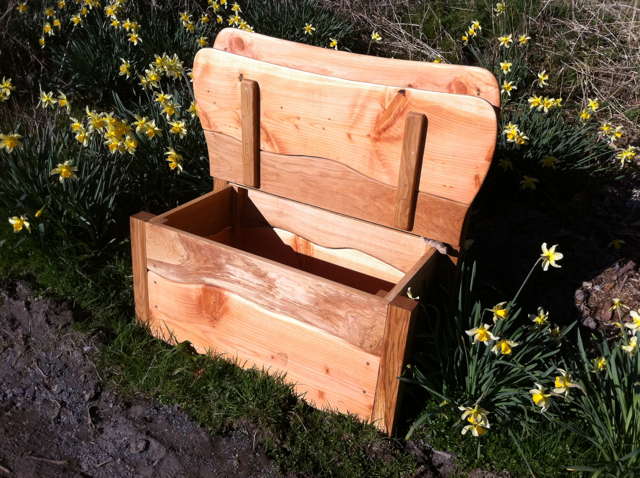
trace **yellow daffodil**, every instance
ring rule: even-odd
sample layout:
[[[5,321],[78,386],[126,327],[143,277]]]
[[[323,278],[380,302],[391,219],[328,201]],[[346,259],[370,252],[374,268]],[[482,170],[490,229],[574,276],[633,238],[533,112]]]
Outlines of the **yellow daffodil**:
[[[124,140],[124,146],[126,150],[129,154],[134,154],[136,150],[138,145],[138,141],[132,136],[131,135],[127,135]]]
[[[19,13],[23,14],[27,12],[29,8],[26,2],[20,2],[16,7]]]
[[[497,2],[494,8],[494,11],[497,16],[504,14],[506,10],[506,2]]]
[[[8,153],[12,153],[15,148],[20,148],[22,144],[21,140],[22,136],[16,133],[12,133],[8,134],[0,134],[0,149],[4,149]]]
[[[175,170],[179,173],[183,171],[182,163],[183,159],[182,155],[178,154],[173,148],[169,148],[165,153],[166,157],[167,156],[166,160],[171,170]]]
[[[198,46],[202,47],[203,48],[207,46],[208,42],[208,40],[206,36],[202,36],[198,38],[197,42]]]
[[[466,33],[462,35],[460,39],[462,40],[465,45],[468,43],[469,39],[469,37],[467,33]]]
[[[592,116],[590,111],[586,109],[582,109],[579,115],[580,120],[585,121],[589,120],[591,117]]]
[[[545,311],[540,307],[538,307],[536,315],[532,314],[529,315],[529,318],[538,326],[543,326],[548,324],[549,322],[549,313]]]
[[[613,127],[611,123],[607,122],[603,122],[600,126],[599,128],[599,132],[604,135],[607,136],[610,134],[613,129]]]
[[[471,23],[471,28],[477,31],[481,31],[482,29],[480,22],[477,20],[473,20]]]
[[[44,12],[43,12],[46,17],[46,18],[50,18],[54,16],[55,14],[55,9],[51,7],[48,7],[44,9]]]
[[[544,71],[538,73],[536,82],[539,87],[549,86],[548,85],[549,76],[546,72],[546,70],[542,70]]]
[[[222,16],[221,15],[217,15],[216,18],[216,22],[219,24],[223,23],[223,19],[224,20]]]
[[[201,14],[200,20],[199,18],[200,23],[206,24],[210,23],[211,19],[208,15],[209,14],[203,14],[202,16]]]
[[[46,35],[52,36],[53,34],[53,28],[49,22],[48,22],[43,25],[43,31],[42,29],[43,34],[48,34]]]
[[[185,123],[184,121],[175,121],[167,123],[171,126],[171,127],[169,131],[171,134],[176,134],[180,136],[181,138],[185,136],[187,132],[186,128]]]
[[[621,239],[613,239],[613,240],[609,242],[608,247],[615,249],[620,249],[627,243],[623,240]]]
[[[620,151],[616,154],[616,158],[620,160],[622,167],[627,162],[632,160],[636,158],[637,154],[635,146],[629,146],[625,149]]]
[[[549,110],[556,106],[556,100],[552,98],[546,97],[544,97],[542,107],[544,113],[548,113]]]
[[[625,309],[623,308],[629,309],[629,307],[623,303],[621,299],[619,298],[613,298],[612,301],[612,306],[608,309],[611,311]]]
[[[12,83],[12,82],[11,78],[7,79],[8,78],[3,77],[2,82],[0,82],[0,101],[4,101],[8,100],[10,96],[12,91],[15,90],[15,86]]]
[[[38,39],[38,42],[41,48],[44,48],[46,44],[46,41],[44,37],[43,36]]]
[[[167,119],[168,119],[175,115],[180,107],[180,106],[175,103],[171,102],[166,102],[163,106],[162,112],[166,114]]]
[[[532,191],[537,189],[537,184],[539,183],[539,179],[531,176],[525,175],[524,174],[520,182],[520,186],[522,190],[532,190]]]
[[[488,417],[488,412],[482,408],[477,405],[473,407],[459,406],[458,409],[463,412],[461,416],[461,420],[473,424],[488,426],[489,422]]]
[[[58,18],[54,18],[52,21],[53,28],[54,27],[60,29],[62,26],[61,22]]]
[[[149,120],[150,119],[145,116],[141,117],[139,115],[135,115],[136,120],[132,124],[135,128],[136,133],[140,133],[144,131],[145,131],[149,124]]]
[[[535,383],[535,388],[529,391],[533,402],[536,406],[540,407],[542,412],[547,411],[551,404],[551,400],[552,394],[546,392],[546,389],[539,384]]]
[[[154,101],[158,103],[163,106],[170,102],[171,98],[172,100],[172,95],[167,94],[163,92],[156,92],[154,95]]]
[[[65,108],[68,112],[70,109],[70,105],[68,99],[64,93],[60,92],[57,98],[57,100],[58,106],[61,108]]]
[[[142,40],[137,32],[130,32],[128,36],[128,41],[134,45],[138,46],[138,43],[142,42]]]
[[[500,67],[503,73],[505,73],[505,74],[510,72],[512,68],[512,63],[510,62],[500,62]]]
[[[57,102],[57,101],[52,92],[41,92],[40,97],[39,105],[40,105],[44,108],[53,107]]]
[[[192,118],[195,118],[197,116],[198,110],[197,105],[195,101],[192,101],[187,111],[188,112],[189,112]]]
[[[630,355],[634,355],[637,353],[638,347],[638,340],[637,336],[633,336],[629,341],[630,342],[626,345],[621,346],[622,350],[626,352]]]
[[[62,184],[66,179],[77,179],[76,173],[78,169],[73,165],[71,160],[68,160],[63,163],[58,163],[57,167],[51,171],[50,175],[59,175],[59,180]]]
[[[488,346],[491,341],[499,340],[499,337],[494,336],[490,331],[491,325],[483,324],[479,327],[473,328],[469,330],[465,331],[466,335],[473,336],[473,343],[483,343]]]
[[[88,15],[89,11],[89,9],[85,6],[83,6],[80,10],[79,12],[81,16],[86,17]]]
[[[57,5],[58,9],[62,10],[66,5],[66,1],[64,0],[58,0]]]
[[[499,355],[512,355],[512,349],[520,344],[516,342],[506,339],[499,339],[494,345],[491,350],[494,354]]]
[[[557,164],[558,160],[556,157],[552,156],[546,156],[542,158],[541,163],[543,167],[548,168],[555,169]]]
[[[471,430],[472,436],[477,437],[479,437],[485,434],[489,431],[490,425],[485,426],[481,425],[474,425],[470,424],[463,427],[461,434],[464,435]]]
[[[509,35],[505,35],[498,37],[499,46],[502,47],[509,49],[513,42],[513,35],[511,34],[507,34]]]
[[[81,15],[75,15],[71,16],[70,19],[71,23],[75,26],[74,27],[82,23],[82,20],[80,16]]]
[[[316,30],[316,28],[310,23],[306,23],[303,29],[305,35],[313,35],[313,34]]]
[[[529,42],[531,38],[527,35],[526,34],[522,34],[518,36],[518,45],[521,46],[526,46]]]
[[[632,310],[630,312],[630,322],[628,322],[624,324],[626,328],[628,328],[631,334],[636,334],[640,329],[640,308],[637,312]]]
[[[600,108],[600,104],[598,100],[596,99],[588,99],[587,102],[588,100],[587,108],[594,112],[595,112]]]
[[[382,36],[378,33],[379,32],[373,31],[371,35],[371,40],[376,42],[380,42],[382,40]]]
[[[534,96],[529,97],[527,101],[528,101],[530,109],[542,109],[543,105],[543,100],[542,96],[532,95]]]
[[[122,26],[120,20],[116,19],[118,18],[113,18],[110,23],[110,26],[116,29],[118,29]]]
[[[90,136],[88,132],[83,128],[83,129],[77,132],[75,136],[75,139],[85,147],[88,146],[88,143]]]
[[[240,5],[236,2],[234,2],[231,8],[231,12],[232,11],[237,13],[242,12]]]
[[[152,139],[157,136],[161,134],[161,129],[156,126],[155,120],[152,120],[147,126],[144,131],[144,134],[150,139]]]
[[[502,93],[506,93],[510,97],[512,91],[517,89],[513,81],[510,81],[504,80],[501,86],[501,91]]]
[[[560,336],[561,332],[561,331],[560,327],[556,325],[556,326],[549,327],[548,332],[550,336],[556,338]]]
[[[76,132],[84,130],[84,125],[79,121],[76,118],[70,117],[71,123],[70,127],[72,132],[76,133]]]
[[[334,38],[330,38],[329,44],[329,48],[332,48],[336,50],[338,49],[338,40]]]
[[[31,233],[30,224],[26,216],[22,215],[20,217],[16,216],[10,217],[8,221],[11,225],[14,233],[18,233],[25,229]]]
[[[130,78],[131,70],[131,66],[130,62],[122,58],[121,59],[121,63],[119,66],[119,71],[118,75],[121,76],[125,76],[127,79]]]
[[[607,363],[607,361],[605,357],[601,356],[592,360],[593,365],[596,372],[600,372],[606,369]]]
[[[435,63],[439,64],[443,62],[443,59],[440,57],[435,58],[432,62],[433,63]]]
[[[610,134],[609,138],[612,143],[621,138],[624,134],[622,126],[616,126],[612,132]]]
[[[507,306],[507,302],[505,301],[497,304],[490,310],[493,315],[493,321],[496,322],[499,320],[503,320],[509,318],[509,310]]]
[[[573,382],[570,373],[564,370],[559,368],[560,375],[556,376],[554,380],[554,384],[553,393],[558,395],[562,395],[568,397],[571,388],[581,388],[578,384]]]
[[[552,246],[551,248],[547,248],[546,242],[541,245],[542,252],[541,256],[542,262],[542,267],[544,271],[548,270],[549,265],[556,268],[562,268],[557,262],[563,258],[563,254],[556,251],[557,244]]]

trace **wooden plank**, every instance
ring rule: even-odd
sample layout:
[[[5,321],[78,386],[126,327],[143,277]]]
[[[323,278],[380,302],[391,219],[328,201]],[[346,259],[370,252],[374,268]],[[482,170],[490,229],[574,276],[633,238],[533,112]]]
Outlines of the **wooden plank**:
[[[424,153],[419,191],[466,204],[473,200],[488,170],[493,154],[497,129],[496,115],[492,106],[480,98],[348,81],[290,69],[213,49],[202,49],[197,53],[194,65],[194,91],[198,102],[200,119],[204,129],[241,140],[240,95],[241,77],[249,77],[261,85],[261,151],[289,155],[315,157],[335,160],[376,181],[395,186],[398,179],[403,126],[408,112],[413,111],[425,114],[429,119],[429,144]]]
[[[398,183],[396,193],[394,217],[394,226],[400,229],[411,230],[413,226],[418,190],[418,184],[421,172],[427,129],[427,117],[422,114],[411,112],[406,118]]]
[[[153,218],[151,222],[162,224],[166,224],[191,233],[203,236],[209,236],[217,232],[231,223],[231,214],[233,198],[236,194],[234,188],[226,188],[217,192],[213,191],[205,194]]]
[[[422,61],[411,61],[377,57],[323,48],[242,31],[235,28],[225,28],[215,38],[214,48],[247,57],[272,63],[286,67],[349,80],[376,83],[391,86],[429,90],[439,92],[477,96],[483,98],[496,107],[500,107],[500,89],[494,75],[486,69],[468,66],[448,64],[438,64]]]
[[[149,318],[149,313],[147,279],[146,226],[148,221],[155,216],[147,212],[140,212],[130,217],[130,236],[132,263],[133,287],[135,309],[135,313],[138,320],[142,322],[147,322]]]
[[[435,276],[438,270],[438,266],[443,256],[434,249],[430,249],[427,253],[425,253],[405,275],[402,279],[398,281],[392,290],[384,295],[388,303],[392,303],[397,297],[406,296],[408,288],[411,287],[414,297],[422,294],[423,289]]]
[[[218,192],[228,187],[229,185],[228,181],[222,180],[223,179],[214,178],[213,185],[213,192]]]
[[[246,79],[242,79],[241,84],[241,101],[242,153],[243,175],[243,184],[253,187],[259,187],[260,145],[260,99],[259,86],[257,82]]]
[[[393,302],[389,304],[385,326],[384,347],[381,359],[371,420],[381,429],[390,435],[394,434],[397,423],[398,406],[401,398],[401,383],[398,378],[402,375],[406,362],[409,339],[418,302],[404,297],[397,297]]]
[[[149,271],[149,288],[151,327],[155,335],[170,341],[171,337],[178,341],[189,340],[200,354],[211,351],[237,361],[240,366],[263,368],[272,373],[287,373],[286,380],[295,384],[296,392],[305,394],[305,399],[318,408],[326,407],[356,414],[367,421],[371,415],[379,362],[379,357],[365,352],[339,338],[280,313],[274,313],[223,289],[207,285],[178,283]]]
[[[286,230],[324,247],[331,248],[349,248],[361,251],[404,272],[409,270],[428,248],[422,237],[413,235],[326,211],[312,206],[281,198],[256,190],[249,189],[248,193],[251,203],[255,205],[261,217],[274,227]]]
[[[393,227],[396,187],[373,180],[336,161],[300,156],[292,156],[261,152],[261,190],[274,194],[357,218]],[[469,205],[418,192],[414,223],[411,232],[457,247],[460,241],[460,232]],[[232,159],[241,155],[241,142],[235,139],[218,133],[205,132],[209,153],[217,160],[211,163],[211,175],[238,183],[242,183],[241,163]]]
[[[270,311],[287,315],[326,331],[343,339],[369,353],[379,354],[381,350],[386,306],[384,299],[246,252],[159,224],[147,224],[147,269],[168,279],[183,283],[211,285],[222,288],[251,301]]]

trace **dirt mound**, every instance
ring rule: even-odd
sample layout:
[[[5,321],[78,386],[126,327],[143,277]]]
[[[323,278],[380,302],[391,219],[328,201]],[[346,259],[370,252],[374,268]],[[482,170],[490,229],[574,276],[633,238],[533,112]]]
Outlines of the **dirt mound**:
[[[583,283],[581,287],[575,293],[576,305],[582,316],[582,324],[590,328],[608,331],[617,330],[613,322],[623,322],[628,320],[628,308],[635,310],[640,309],[640,270],[634,261],[616,263],[603,271],[591,280]],[[627,307],[617,310],[612,309],[613,299],[619,299]]]
[[[0,291],[0,438],[0,476],[39,477],[278,477],[277,467],[261,452],[255,450],[255,443],[249,434],[238,431],[223,437],[212,437],[179,409],[143,400],[128,404],[104,384],[95,367],[95,359],[100,344],[71,327],[73,318],[68,308],[49,299],[35,298],[26,283],[19,283]]]

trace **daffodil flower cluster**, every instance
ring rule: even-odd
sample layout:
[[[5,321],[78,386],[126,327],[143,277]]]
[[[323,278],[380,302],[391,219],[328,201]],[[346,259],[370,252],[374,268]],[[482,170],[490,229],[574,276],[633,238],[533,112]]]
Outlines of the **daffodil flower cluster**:
[[[520,145],[526,144],[529,138],[519,129],[518,125],[509,122],[505,127],[503,131],[507,142],[511,142]]]
[[[474,20],[470,25],[465,31],[465,33],[461,36],[461,40],[463,41],[466,46],[470,38],[475,38],[482,29],[480,22],[478,20]]]
[[[488,418],[489,412],[480,407],[476,404],[474,407],[459,406],[458,409],[463,412],[460,419],[467,424],[461,430],[462,435],[466,435],[470,431],[473,437],[479,437],[487,433],[491,427]]]

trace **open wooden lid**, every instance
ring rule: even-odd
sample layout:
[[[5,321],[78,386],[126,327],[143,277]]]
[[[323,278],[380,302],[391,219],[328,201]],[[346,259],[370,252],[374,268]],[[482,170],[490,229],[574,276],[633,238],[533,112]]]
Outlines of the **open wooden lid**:
[[[194,60],[194,92],[209,151],[212,176],[361,219],[409,231],[457,247],[466,211],[479,189],[490,165],[496,141],[497,120],[493,105],[478,97],[360,82],[294,69],[215,49],[201,49]],[[400,62],[372,57],[372,78],[385,61]],[[326,50],[330,56],[336,53],[351,54]],[[314,63],[318,56],[309,55]]]

